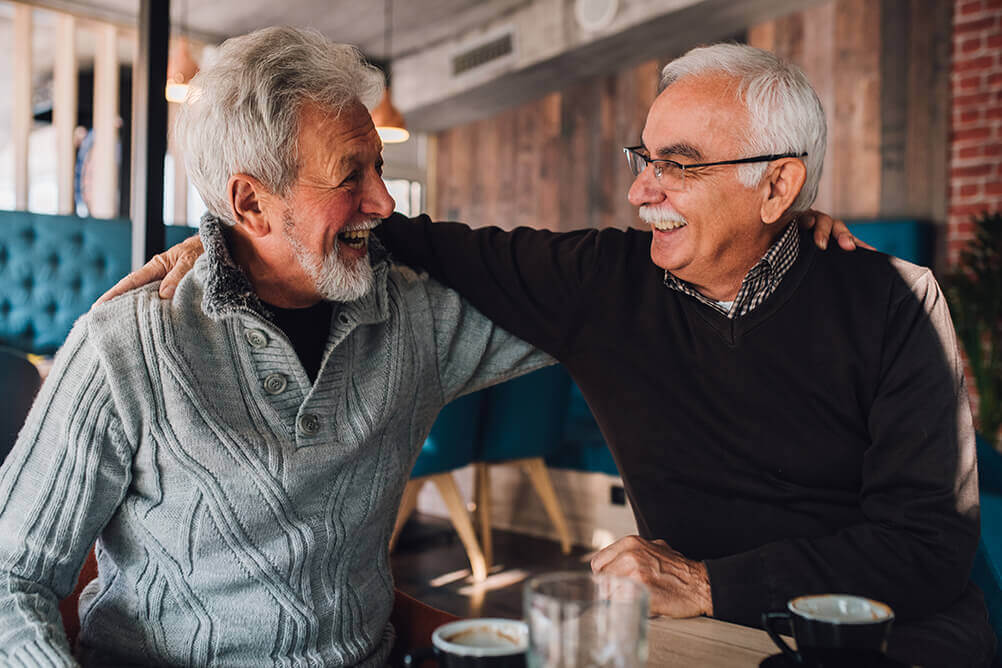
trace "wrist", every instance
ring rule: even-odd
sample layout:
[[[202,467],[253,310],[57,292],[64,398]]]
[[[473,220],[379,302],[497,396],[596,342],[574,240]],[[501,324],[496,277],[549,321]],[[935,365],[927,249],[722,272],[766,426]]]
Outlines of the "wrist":
[[[707,566],[705,562],[698,562],[698,583],[699,596],[701,607],[701,614],[709,617],[713,617],[713,606],[712,593]]]

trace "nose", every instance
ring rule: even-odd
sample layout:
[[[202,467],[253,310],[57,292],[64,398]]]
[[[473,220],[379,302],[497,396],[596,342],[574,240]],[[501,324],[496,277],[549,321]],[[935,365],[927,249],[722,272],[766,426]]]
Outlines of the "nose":
[[[368,215],[380,218],[387,218],[392,214],[395,208],[395,202],[393,198],[389,193],[383,180],[379,174],[373,174],[367,179],[366,187],[361,205],[362,212]]]
[[[666,197],[664,191],[660,188],[654,175],[654,170],[649,166],[640,172],[635,178],[628,192],[628,200],[632,205],[637,207],[647,204],[655,204],[663,201]]]

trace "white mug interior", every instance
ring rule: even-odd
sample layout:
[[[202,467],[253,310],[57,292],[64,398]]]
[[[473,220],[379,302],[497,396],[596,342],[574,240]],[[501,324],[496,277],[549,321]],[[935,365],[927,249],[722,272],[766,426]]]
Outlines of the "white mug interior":
[[[513,655],[526,652],[528,644],[528,628],[524,621],[496,618],[484,618],[462,620],[446,624],[436,629],[432,635],[432,644],[441,651],[460,656],[480,657]],[[476,643],[485,636],[497,638],[499,644],[491,646]],[[461,639],[467,638],[472,642],[465,644]]]
[[[894,618],[894,613],[887,604],[864,597],[844,594],[823,594],[797,597],[788,602],[788,609],[794,614],[806,619],[834,624],[868,624],[884,622]]]

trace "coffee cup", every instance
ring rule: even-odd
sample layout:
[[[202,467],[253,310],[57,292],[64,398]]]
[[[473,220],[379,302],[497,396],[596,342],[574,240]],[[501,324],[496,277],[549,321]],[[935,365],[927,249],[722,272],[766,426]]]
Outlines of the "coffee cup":
[[[447,668],[525,668],[528,633],[526,624],[522,621],[494,618],[463,620],[449,623],[439,627],[432,633],[432,647],[419,649],[408,653],[404,658],[404,666],[420,666],[423,661],[434,658],[440,666]]]
[[[817,668],[872,666],[883,666],[888,635],[895,615],[888,604],[863,597],[843,594],[824,594],[797,597],[788,602],[786,611],[763,613],[763,625],[774,642],[786,656],[797,664]],[[792,649],[780,636],[776,626],[779,621],[789,621],[798,649]]]

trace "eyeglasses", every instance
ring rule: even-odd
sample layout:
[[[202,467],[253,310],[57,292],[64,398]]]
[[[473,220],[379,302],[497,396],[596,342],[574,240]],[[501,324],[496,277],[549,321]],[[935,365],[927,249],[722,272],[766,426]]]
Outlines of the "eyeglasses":
[[[649,164],[653,167],[655,176],[660,186],[667,190],[676,191],[684,190],[686,173],[689,169],[725,165],[767,162],[783,158],[799,158],[807,156],[807,152],[799,153],[788,153],[767,155],[738,159],[704,163],[684,164],[668,159],[650,159],[647,149],[643,146],[623,147],[629,167],[634,177],[639,176]]]

